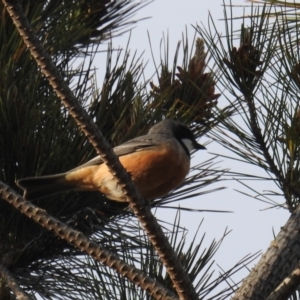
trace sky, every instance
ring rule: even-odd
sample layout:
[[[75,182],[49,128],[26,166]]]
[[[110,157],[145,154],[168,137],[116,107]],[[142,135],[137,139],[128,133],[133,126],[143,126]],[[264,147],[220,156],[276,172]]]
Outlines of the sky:
[[[225,239],[215,257],[216,263],[224,270],[229,269],[246,255],[255,253],[260,250],[265,251],[273,239],[273,231],[277,234],[288,219],[289,213],[283,209],[269,209],[269,205],[238,193],[236,189],[245,190],[242,185],[233,180],[224,182],[218,186],[227,186],[225,190],[205,195],[182,202],[181,206],[199,209],[226,210],[234,213],[181,212],[181,225],[189,230],[187,241],[193,238],[199,224],[203,220],[198,236],[199,240],[205,232],[204,244],[207,248],[214,238],[219,240],[226,229],[232,231]],[[144,61],[149,61],[145,71],[148,77],[154,73],[148,34],[149,33],[155,59],[159,64],[160,45],[163,35],[169,35],[170,64],[174,55],[177,43],[182,38],[182,34],[187,30],[190,42],[194,38],[195,31],[193,27],[201,23],[207,27],[209,12],[212,16],[220,33],[224,33],[223,10],[223,0],[212,0],[208,1],[198,0],[156,0],[137,12],[133,19],[150,18],[137,23],[131,32],[130,49],[137,50],[139,55],[143,53]],[[214,142],[207,145],[207,151],[201,151],[195,154],[192,160],[193,164],[210,159],[215,153],[220,154],[230,153]],[[261,171],[257,168],[252,168],[247,165],[220,157],[217,161],[220,168],[243,172],[247,169],[255,174]],[[158,218],[169,222],[173,222],[176,212],[175,210],[157,209],[156,214]],[[128,41],[128,33],[113,39],[113,47],[125,48]],[[245,270],[233,278],[240,280],[249,272]],[[101,60],[105,59],[105,55],[99,58],[98,73],[101,78]],[[210,139],[204,136],[199,140],[203,144]],[[274,188],[274,185],[265,184],[265,190]],[[234,3],[241,5],[248,4],[242,0]],[[242,10],[235,9],[237,15],[242,14]],[[218,103],[226,100],[221,96]]]

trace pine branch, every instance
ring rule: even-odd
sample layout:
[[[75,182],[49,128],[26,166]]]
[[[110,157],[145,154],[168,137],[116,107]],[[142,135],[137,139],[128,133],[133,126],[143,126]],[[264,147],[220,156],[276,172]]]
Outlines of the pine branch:
[[[147,276],[142,272],[134,267],[127,264],[121,260],[115,255],[88,239],[79,231],[73,229],[48,214],[45,210],[41,209],[27,201],[26,201],[5,184],[0,181],[0,196],[6,201],[27,216],[35,221],[42,226],[55,234],[55,235],[73,245],[83,252],[84,252],[91,256],[96,260],[113,269],[121,275],[129,279],[130,281],[139,286],[146,291],[156,299],[168,299],[173,300],[178,298],[174,294],[167,290],[160,284]]]
[[[234,46],[229,52],[229,58],[224,57],[223,60],[232,75],[227,75],[243,94],[244,98],[239,99],[241,105],[242,107],[244,101],[248,107],[248,112],[244,111],[245,114],[249,114],[247,120],[249,123],[253,138],[257,145],[259,150],[261,151],[269,171],[274,174],[286,196],[288,200],[287,190],[291,190],[295,195],[299,197],[299,191],[291,186],[280,170],[277,166],[269,151],[269,147],[268,147],[258,118],[254,95],[260,81],[268,66],[268,58],[263,61],[261,59],[261,42],[258,38],[254,38],[254,30],[261,32],[260,28],[254,26],[249,29],[245,29],[242,24],[241,35],[241,45],[237,50]],[[269,49],[269,60],[271,56],[273,49]],[[290,211],[292,212],[294,208],[289,206]],[[261,27],[263,23],[261,22]]]
[[[0,263],[0,273],[2,278],[13,293],[16,297],[16,299],[21,300],[30,300],[30,299],[26,293],[22,290],[17,281],[12,275],[9,271],[5,266],[4,264]]]
[[[51,60],[50,56],[46,54],[43,48],[22,11],[19,1],[8,0],[2,0],[3,3],[25,43],[41,69],[55,91],[78,125],[85,134],[113,175],[118,182],[127,198],[131,208],[138,218],[160,257],[166,267],[178,294],[181,299],[197,299],[197,295],[194,288],[175,253],[164,234],[161,228],[152,214],[150,208],[146,204],[133,184],[128,174],[122,166],[103,136],[91,119],[83,109],[78,102],[67,85],[65,85],[64,80]]]
[[[270,24],[269,20],[272,15],[270,9],[265,6],[255,9],[251,7],[252,11],[247,21],[250,21],[249,29],[245,29],[247,16],[242,17],[241,31],[234,31],[232,22],[235,18],[232,14],[232,6],[230,2],[231,17],[227,17],[225,9],[225,18],[227,50],[220,34],[216,32],[216,38],[219,44],[215,44],[215,35],[210,31],[199,29],[200,33],[207,39],[213,55],[222,72],[219,80],[223,85],[238,101],[242,123],[232,120],[224,122],[223,126],[237,138],[231,137],[232,143],[228,142],[224,134],[219,138],[220,142],[233,152],[241,156],[245,162],[256,165],[264,169],[269,174],[273,174],[269,178],[276,183],[283,192],[290,210],[294,211],[290,200],[293,195],[297,200],[295,207],[299,202],[298,177],[294,178],[286,176],[287,170],[286,163],[289,159],[288,147],[284,145],[280,147],[277,142],[282,135],[291,144],[286,128],[290,129],[292,125],[286,127],[284,117],[296,114],[299,104],[299,98],[290,96],[291,101],[285,101],[285,96],[280,97],[282,93],[291,94],[292,90],[289,75],[284,66],[284,59],[278,59],[275,55],[278,51],[278,32],[281,32],[275,19],[275,24]],[[300,210],[299,205],[269,248],[233,297],[234,300],[262,300],[268,297],[299,264],[299,224]],[[240,34],[241,45],[237,48],[232,45],[236,35]],[[290,57],[292,49],[283,52],[279,55]],[[266,88],[267,92],[260,95],[256,93]],[[273,86],[277,87],[275,95],[268,91],[272,91]],[[274,72],[275,65],[283,73]],[[296,156],[297,164],[300,159]],[[271,81],[267,79],[271,74]],[[285,41],[288,46],[289,41]],[[265,72],[268,76],[263,76]],[[296,90],[298,96],[299,89]],[[232,99],[227,99],[232,103]]]
[[[249,109],[251,129],[256,142],[259,146],[269,167],[271,172],[275,175],[280,184],[282,188],[281,188],[284,193],[288,190],[292,190],[294,194],[295,195],[300,196],[299,191],[299,190],[294,188],[285,178],[281,172],[277,167],[269,152],[268,148],[264,140],[261,129],[259,125],[258,118],[257,119],[256,109],[253,98],[249,99],[246,99],[247,104]],[[292,212],[294,209],[293,207],[289,206],[289,210]],[[290,198],[286,194],[286,199]]]
[[[284,279],[282,283],[274,290],[266,300],[284,300],[288,299],[290,295],[291,295],[299,288],[300,284],[300,265],[298,264],[297,266],[288,277]]]
[[[232,300],[239,300],[243,299],[252,300],[265,300],[284,279],[291,274],[296,267],[298,267],[299,262],[300,240],[300,205],[291,216],[285,226],[281,230],[274,241],[271,244],[256,266],[252,269],[250,274],[243,282],[239,289],[231,299]]]

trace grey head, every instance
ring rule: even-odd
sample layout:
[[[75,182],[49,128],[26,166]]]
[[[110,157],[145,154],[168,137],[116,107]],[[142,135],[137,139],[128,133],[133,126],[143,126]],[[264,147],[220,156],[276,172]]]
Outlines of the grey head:
[[[149,131],[149,134],[163,134],[170,135],[176,138],[182,146],[189,156],[192,150],[195,150],[206,149],[205,147],[197,142],[191,130],[185,125],[178,121],[169,119],[166,119],[154,125]]]

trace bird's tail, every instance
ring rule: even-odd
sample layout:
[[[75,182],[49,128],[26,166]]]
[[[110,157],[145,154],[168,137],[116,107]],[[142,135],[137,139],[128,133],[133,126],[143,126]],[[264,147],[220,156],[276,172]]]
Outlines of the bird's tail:
[[[24,178],[17,181],[17,185],[25,191],[23,196],[25,200],[29,200],[41,198],[58,193],[67,191],[72,189],[72,185],[65,180],[65,173],[54,175],[49,176],[33,177]]]

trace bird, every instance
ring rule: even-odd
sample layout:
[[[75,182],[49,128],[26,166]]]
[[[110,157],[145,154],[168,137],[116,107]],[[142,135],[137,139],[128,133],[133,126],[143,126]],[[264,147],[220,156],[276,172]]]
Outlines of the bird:
[[[129,174],[132,180],[146,201],[150,201],[164,196],[177,187],[183,182],[190,169],[190,158],[192,150],[206,149],[203,145],[199,144],[192,132],[187,126],[176,120],[165,119],[151,127],[147,134],[132,139],[113,148],[114,153],[119,157],[120,162]],[[36,177],[31,177],[20,179],[16,182],[19,187],[24,190],[23,198],[26,200],[31,200],[43,198],[48,196],[73,190],[78,191],[98,191],[105,195],[108,199],[119,202],[127,202],[126,198],[117,182],[99,155],[89,161],[67,172],[53,175]]]

